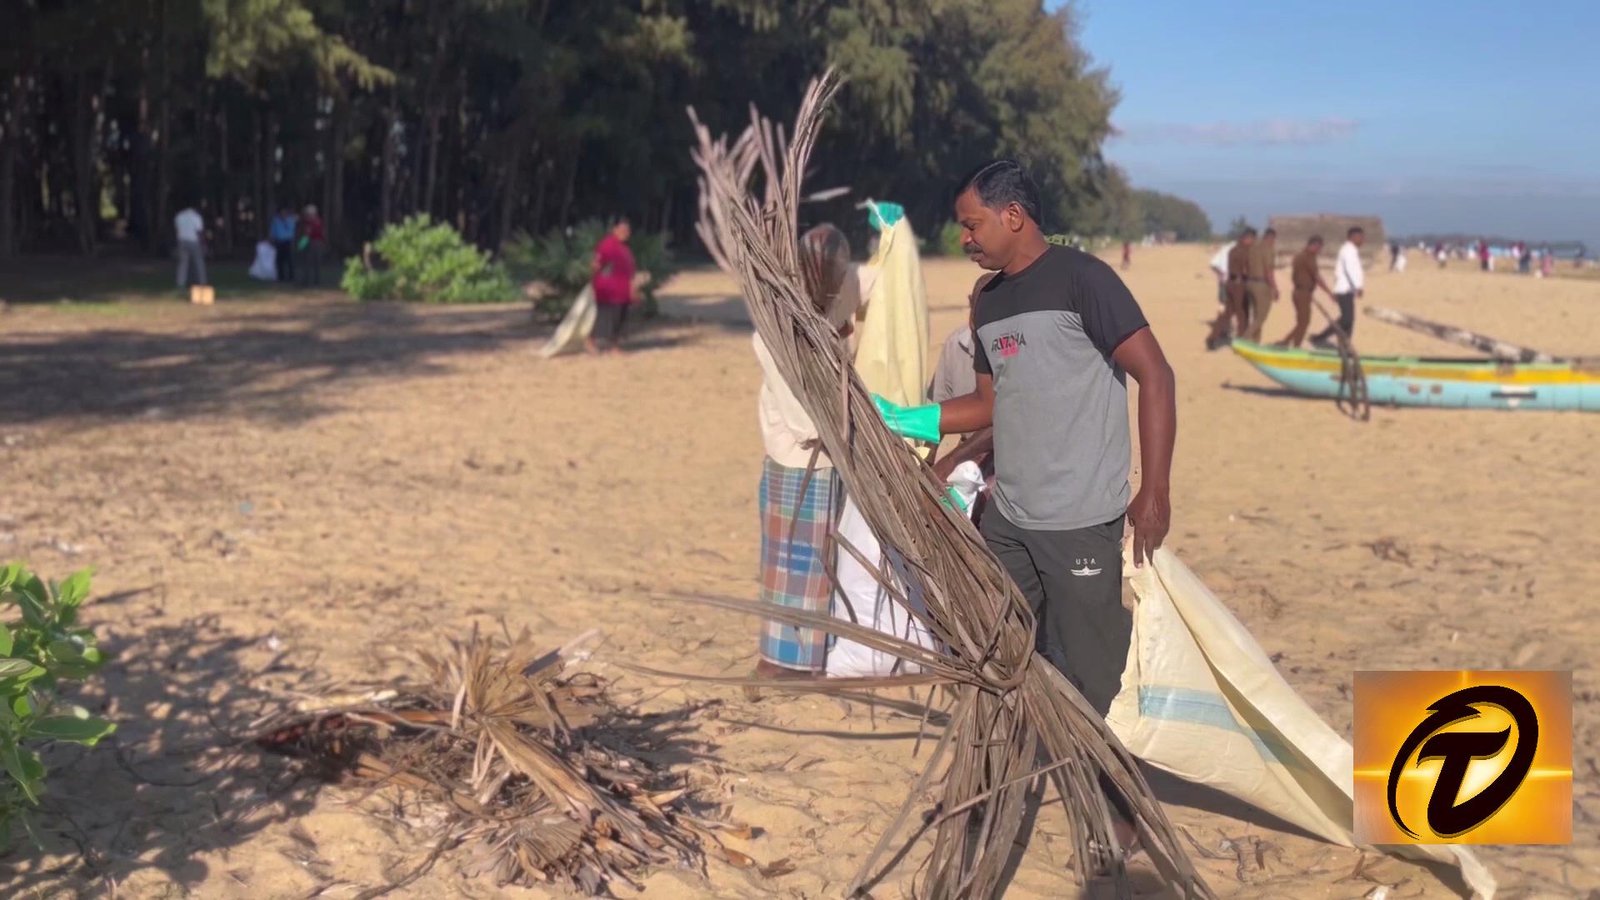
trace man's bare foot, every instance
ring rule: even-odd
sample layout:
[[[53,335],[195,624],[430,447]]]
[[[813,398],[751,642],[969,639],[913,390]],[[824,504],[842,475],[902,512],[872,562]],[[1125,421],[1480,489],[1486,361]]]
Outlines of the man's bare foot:
[[[751,676],[757,679],[781,681],[798,680],[809,680],[821,677],[821,673],[808,670],[791,669],[762,659],[757,664]],[[753,703],[763,698],[760,688],[753,686],[745,686],[744,691],[745,698]]]
[[[584,344],[586,353],[590,355],[599,355],[599,349],[593,338],[585,338],[585,344]]]

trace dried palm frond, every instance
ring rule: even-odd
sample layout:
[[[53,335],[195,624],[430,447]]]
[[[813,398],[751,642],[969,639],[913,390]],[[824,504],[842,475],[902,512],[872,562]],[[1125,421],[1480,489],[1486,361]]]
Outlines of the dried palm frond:
[[[797,208],[802,196],[801,179],[837,81],[830,73],[809,85],[787,144],[780,131],[753,111],[751,126],[731,145],[694,120],[698,144],[692,154],[701,171],[700,231],[715,259],[738,277],[752,321],[788,385],[808,413],[847,491],[884,547],[904,558],[925,599],[927,622],[942,646],[938,652],[823,615],[748,603],[721,604],[765,618],[845,635],[914,662],[956,690],[950,722],[905,804],[851,883],[849,893],[860,894],[884,874],[877,870],[925,790],[942,781],[922,893],[935,898],[993,897],[1004,888],[1004,872],[1023,823],[1027,792],[1041,776],[1054,782],[1073,827],[1076,868],[1083,879],[1109,874],[1126,896],[1130,887],[1100,779],[1107,779],[1128,800],[1145,850],[1165,881],[1186,896],[1211,896],[1130,755],[1073,686],[1034,651],[1035,623],[1027,603],[969,521],[941,503],[942,490],[925,465],[882,423],[836,332],[812,307],[797,252]],[[830,687],[827,683],[773,682],[772,688],[803,691]],[[763,171],[764,197],[757,201],[750,189],[758,162]]]
[[[624,715],[606,699],[604,681],[586,674],[564,675],[565,653],[538,653],[527,633],[504,642],[473,634],[443,655],[418,654],[428,678],[420,683],[391,685],[368,700],[328,709],[287,711],[257,723],[255,741],[262,748],[312,761],[323,774],[418,796],[438,831],[433,840],[442,847],[467,846],[466,872],[493,876],[498,883],[561,884],[592,894],[605,893],[613,878],[637,885],[635,876],[648,866],[673,865],[702,869],[708,854],[743,868],[759,868],[749,857],[722,845],[710,803],[680,775],[661,770],[644,759],[670,752],[691,759],[705,749],[688,738],[688,713],[653,721]]]

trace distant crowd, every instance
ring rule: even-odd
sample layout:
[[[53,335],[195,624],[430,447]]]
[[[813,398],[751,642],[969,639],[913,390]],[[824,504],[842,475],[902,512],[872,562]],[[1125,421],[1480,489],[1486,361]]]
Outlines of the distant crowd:
[[[308,205],[297,214],[290,206],[283,206],[270,221],[266,238],[257,244],[255,258],[250,268],[250,276],[263,280],[297,284],[306,287],[319,286],[322,261],[326,251],[325,225],[315,205]],[[180,210],[174,218],[177,253],[176,283],[180,290],[196,285],[210,285],[206,264],[207,224],[199,207],[191,205]]]
[[[1431,247],[1431,255],[1442,269],[1452,259],[1464,260],[1475,259],[1483,272],[1494,272],[1502,260],[1520,273],[1548,277],[1553,274],[1559,258],[1549,245],[1536,248],[1524,241],[1517,241],[1507,245],[1494,245],[1483,238],[1472,244],[1460,243],[1448,245],[1438,241]],[[1391,243],[1391,269],[1396,267],[1395,260],[1404,260],[1404,250],[1397,244]],[[1582,268],[1586,262],[1584,249],[1580,247],[1572,258],[1573,268]],[[1403,271],[1403,261],[1398,267]]]

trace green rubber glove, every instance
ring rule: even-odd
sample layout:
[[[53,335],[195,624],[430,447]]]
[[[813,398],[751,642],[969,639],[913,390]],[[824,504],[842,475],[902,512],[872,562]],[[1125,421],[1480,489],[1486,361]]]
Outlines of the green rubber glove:
[[[955,486],[950,486],[946,488],[944,496],[941,500],[942,504],[964,514],[968,511],[966,502]]]
[[[941,439],[940,418],[941,408],[937,403],[912,407],[900,406],[874,394],[872,398],[886,424],[895,434],[915,440],[936,443]]]
[[[884,201],[869,201],[867,203],[868,221],[870,226],[876,231],[882,232],[887,230],[904,217],[904,209],[900,204]]]

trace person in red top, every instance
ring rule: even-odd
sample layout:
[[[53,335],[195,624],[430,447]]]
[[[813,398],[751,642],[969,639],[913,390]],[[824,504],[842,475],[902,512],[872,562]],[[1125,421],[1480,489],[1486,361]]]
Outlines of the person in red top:
[[[634,258],[626,243],[631,235],[631,226],[627,218],[620,218],[597,246],[592,263],[592,283],[597,310],[594,332],[585,344],[589,353],[599,352],[597,341],[607,343],[609,352],[619,353],[621,334],[629,308],[637,299],[634,281],[636,267]]]
[[[301,285],[320,286],[320,266],[326,245],[324,224],[315,205],[307,205],[302,213],[298,227],[299,234],[296,244],[296,252],[299,259],[298,272]]]

